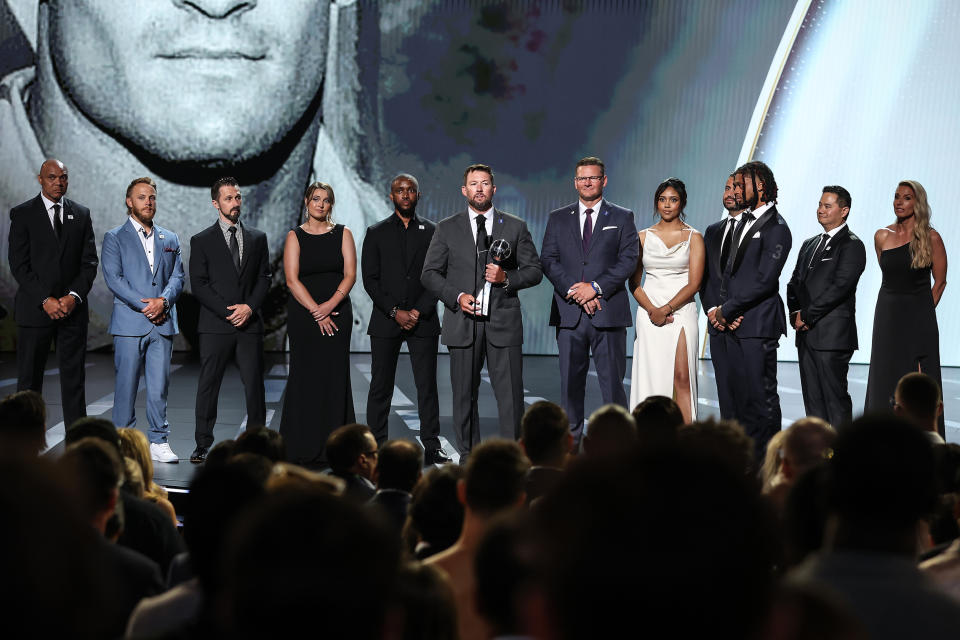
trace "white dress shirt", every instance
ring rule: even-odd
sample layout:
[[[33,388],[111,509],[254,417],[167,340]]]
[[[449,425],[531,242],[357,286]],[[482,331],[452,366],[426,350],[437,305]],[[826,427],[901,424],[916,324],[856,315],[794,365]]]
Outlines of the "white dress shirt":
[[[494,208],[492,207],[485,212],[481,213],[476,211],[470,207],[468,207],[468,212],[470,219],[470,225],[475,244],[477,239],[477,230],[476,219],[479,215],[483,215],[485,218],[485,226],[488,237],[492,239],[493,231],[493,222]]]
[[[748,234],[751,228],[756,222],[768,209],[774,205],[774,202],[769,202],[754,210],[751,211],[753,218],[752,220],[748,219],[746,220],[737,245],[738,249],[744,238],[748,237]]]
[[[65,213],[62,200],[56,203],[49,199],[41,192],[40,196],[47,211],[48,217],[52,228],[55,230],[54,218],[55,214],[54,205],[59,205],[60,207],[61,224],[66,222]],[[70,290],[68,293],[76,298],[78,303],[82,303],[82,299],[76,291]]]
[[[145,228],[131,215],[129,219],[135,231],[137,236],[141,243],[148,261],[151,272],[154,270],[155,238],[154,230],[151,226],[150,232],[146,232]]]

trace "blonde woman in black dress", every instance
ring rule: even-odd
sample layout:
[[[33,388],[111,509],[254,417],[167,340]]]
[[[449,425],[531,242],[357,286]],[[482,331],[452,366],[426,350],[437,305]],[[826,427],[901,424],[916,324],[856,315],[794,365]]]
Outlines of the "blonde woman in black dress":
[[[283,262],[286,281],[290,294],[287,313],[290,361],[280,432],[283,436],[289,461],[313,467],[325,466],[326,462],[324,447],[327,437],[337,427],[355,421],[350,380],[350,345],[353,320],[349,293],[356,280],[356,250],[352,233],[343,224],[334,224],[332,218],[335,196],[331,185],[316,181],[307,187],[304,197],[307,221],[288,233],[285,243]]]
[[[917,181],[905,180],[898,183],[893,202],[896,221],[875,233],[875,248],[883,276],[875,311],[871,357],[865,405],[865,411],[888,410],[892,407],[894,391],[900,378],[907,373],[920,371],[934,378],[942,390],[939,351],[939,333],[935,309],[946,287],[947,257],[943,241],[939,233],[930,226],[931,212],[925,189]],[[944,436],[944,423],[941,415],[939,431]],[[904,324],[905,314],[909,314],[909,325]]]

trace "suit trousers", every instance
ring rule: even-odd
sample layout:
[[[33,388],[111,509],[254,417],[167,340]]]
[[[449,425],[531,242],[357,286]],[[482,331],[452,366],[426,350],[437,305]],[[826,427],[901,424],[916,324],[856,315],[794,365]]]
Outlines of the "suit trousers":
[[[820,417],[836,427],[852,421],[852,400],[848,392],[848,370],[853,350],[818,350],[808,347],[802,336],[798,345],[798,356],[802,391],[806,415]]]
[[[575,445],[579,445],[584,431],[584,396],[590,356],[592,352],[603,404],[615,403],[629,409],[623,380],[626,372],[626,328],[597,329],[584,314],[574,328],[557,328],[561,390],[561,404],[567,413]]]
[[[263,346],[263,333],[234,332],[230,333],[199,333],[201,366],[199,375],[195,408],[195,440],[198,447],[209,448],[214,442],[213,430],[216,422],[220,388],[227,365],[232,361],[236,363],[244,387],[247,417],[247,429],[263,428],[266,422]]]
[[[388,420],[393,393],[399,353],[403,342],[407,342],[417,394],[417,405],[420,422],[420,438],[425,451],[440,450],[439,431],[439,407],[437,381],[437,356],[439,336],[419,337],[411,335],[401,335],[396,337],[384,337],[370,336],[371,354],[371,377],[367,405],[367,422],[379,445],[388,440]]]
[[[165,443],[169,434],[169,427],[166,417],[167,400],[173,337],[160,334],[154,327],[149,333],[143,336],[114,336],[115,366],[115,388],[112,420],[117,427],[136,427],[135,405],[136,397],[139,390],[139,378],[142,372],[145,378],[146,394],[146,413],[149,430],[147,434],[151,444]]]
[[[516,440],[519,435],[520,422],[524,409],[521,345],[499,347],[490,343],[486,336],[486,322],[476,322],[476,334],[475,347],[449,347],[451,381],[453,400],[453,425],[459,453],[465,456],[480,440],[477,396],[480,382],[480,372],[486,358],[489,376],[498,407],[499,425],[499,435],[506,439]],[[474,427],[471,431],[471,414]]]
[[[739,338],[731,332],[724,332],[711,336],[710,346],[722,419],[736,419],[755,443],[755,464],[759,466],[763,462],[767,443],[781,427],[782,416],[777,388],[777,364],[776,357],[779,340],[768,338]]]
[[[18,326],[17,345],[18,391],[31,390],[41,393],[47,358],[52,341],[56,343],[61,391],[61,401],[65,426],[69,427],[76,420],[86,415],[85,388],[85,360],[87,336],[87,322],[67,322],[60,320],[47,327],[34,327]]]

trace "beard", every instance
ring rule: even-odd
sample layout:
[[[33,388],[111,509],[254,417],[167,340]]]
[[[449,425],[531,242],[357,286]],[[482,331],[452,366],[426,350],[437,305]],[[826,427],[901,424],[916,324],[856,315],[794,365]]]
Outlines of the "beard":
[[[223,215],[233,224],[237,223],[241,214],[241,210],[240,207],[235,207],[227,211],[222,211]]]
[[[155,217],[156,210],[149,211],[145,209],[141,209],[133,208],[130,213],[143,227],[151,227],[153,218]]]
[[[485,212],[489,210],[492,206],[492,199],[484,197],[484,200],[478,201],[474,198],[469,199],[469,204],[475,211],[480,212]]]

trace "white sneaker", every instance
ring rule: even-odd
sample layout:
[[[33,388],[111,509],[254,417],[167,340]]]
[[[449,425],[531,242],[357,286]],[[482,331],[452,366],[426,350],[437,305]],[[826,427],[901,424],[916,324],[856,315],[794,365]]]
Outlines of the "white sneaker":
[[[178,463],[180,458],[172,451],[168,443],[154,443],[150,445],[150,452],[152,460],[168,463]]]

